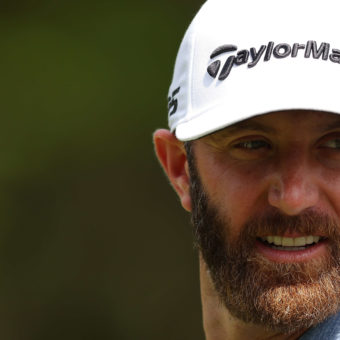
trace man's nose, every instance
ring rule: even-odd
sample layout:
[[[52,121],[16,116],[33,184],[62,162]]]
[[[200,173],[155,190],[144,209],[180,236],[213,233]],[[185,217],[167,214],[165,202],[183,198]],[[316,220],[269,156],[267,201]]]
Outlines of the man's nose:
[[[319,196],[319,190],[313,170],[313,168],[305,158],[301,157],[296,153],[283,158],[276,164],[275,169],[271,176],[270,184],[268,192],[268,200],[270,205],[277,208],[283,213],[289,215],[296,215],[302,212],[306,209],[314,207],[318,204]]]

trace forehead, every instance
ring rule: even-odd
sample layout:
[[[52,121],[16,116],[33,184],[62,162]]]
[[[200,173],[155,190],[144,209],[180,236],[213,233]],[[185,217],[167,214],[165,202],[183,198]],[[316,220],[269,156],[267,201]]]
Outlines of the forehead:
[[[321,133],[340,128],[340,114],[319,111],[297,110],[292,110],[290,111],[285,111],[273,112],[257,116],[234,124],[210,135],[206,138],[218,138],[220,137],[225,138],[246,131],[257,131],[272,134],[281,134],[283,133],[288,134],[301,133],[305,134],[310,133]]]

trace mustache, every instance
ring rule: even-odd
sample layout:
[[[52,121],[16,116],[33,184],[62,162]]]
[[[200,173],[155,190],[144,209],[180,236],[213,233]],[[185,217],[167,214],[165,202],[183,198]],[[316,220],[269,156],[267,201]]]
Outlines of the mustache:
[[[279,211],[275,209],[272,209],[251,218],[245,225],[243,233],[250,237],[256,237],[270,235],[277,235],[281,236],[287,233],[298,233],[302,235],[317,235],[338,240],[340,239],[340,226],[335,219],[325,213],[311,209],[307,209],[298,215],[291,216],[283,214]]]

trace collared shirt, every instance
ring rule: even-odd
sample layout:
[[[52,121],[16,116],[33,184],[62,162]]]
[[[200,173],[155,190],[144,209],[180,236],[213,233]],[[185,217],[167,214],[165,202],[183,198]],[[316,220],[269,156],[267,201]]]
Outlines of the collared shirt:
[[[322,323],[311,328],[300,337],[299,340],[340,340],[340,312],[338,312],[338,313],[322,322]]]

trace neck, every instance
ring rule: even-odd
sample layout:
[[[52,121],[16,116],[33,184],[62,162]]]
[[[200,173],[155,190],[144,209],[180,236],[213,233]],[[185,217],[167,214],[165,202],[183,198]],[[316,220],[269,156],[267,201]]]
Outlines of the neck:
[[[267,330],[261,326],[252,324],[245,323],[240,320],[233,317],[221,302],[215,289],[205,263],[200,256],[200,270],[201,292],[203,315],[203,323],[206,340],[242,340],[246,339],[263,340],[295,340],[299,338],[304,331],[290,335],[272,332]]]

